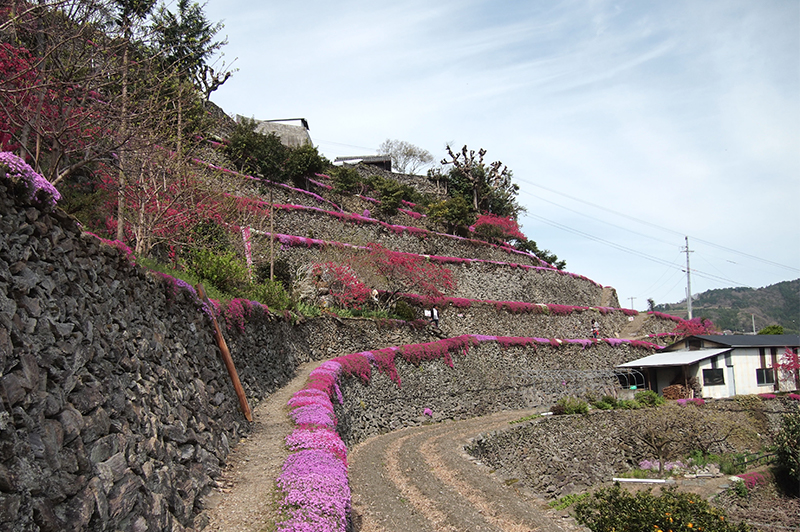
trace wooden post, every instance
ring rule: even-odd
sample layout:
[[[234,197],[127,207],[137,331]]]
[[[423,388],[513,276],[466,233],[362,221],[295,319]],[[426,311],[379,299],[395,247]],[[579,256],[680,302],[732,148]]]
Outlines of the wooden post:
[[[246,399],[245,393],[240,381],[229,350],[225,341],[218,323],[215,317],[211,314],[214,336],[222,355],[223,361],[227,369],[231,379],[243,413],[247,421],[252,422],[253,420],[250,408]],[[198,283],[196,287],[198,294],[203,301],[211,308],[211,304],[202,285]]]

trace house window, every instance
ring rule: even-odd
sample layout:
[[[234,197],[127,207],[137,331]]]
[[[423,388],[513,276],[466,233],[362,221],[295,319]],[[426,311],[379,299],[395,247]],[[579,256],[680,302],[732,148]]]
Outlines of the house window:
[[[724,385],[724,376],[722,368],[714,368],[710,369],[703,369],[703,382],[704,386]]]
[[[774,372],[773,368],[756,368],[757,385],[770,385],[774,384]]]
[[[690,350],[702,349],[702,340],[698,338],[691,338],[687,340],[687,345]]]

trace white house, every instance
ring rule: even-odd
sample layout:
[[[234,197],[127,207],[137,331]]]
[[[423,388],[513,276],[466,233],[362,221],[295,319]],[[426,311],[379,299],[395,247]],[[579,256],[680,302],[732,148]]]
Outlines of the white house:
[[[688,337],[673,344],[656,354],[617,366],[621,368],[638,369],[644,374],[650,389],[660,393],[665,387],[675,384],[681,384],[695,391],[696,396],[707,398],[720,398],[740,395],[789,391],[800,389],[800,379],[795,371],[793,377],[777,369],[787,348],[797,354],[800,347],[800,335],[699,335]]]

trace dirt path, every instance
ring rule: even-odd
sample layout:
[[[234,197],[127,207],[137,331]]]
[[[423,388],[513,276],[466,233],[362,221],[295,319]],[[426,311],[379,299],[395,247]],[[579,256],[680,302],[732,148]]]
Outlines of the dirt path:
[[[619,338],[628,339],[635,339],[641,337],[641,328],[649,316],[646,314],[640,314],[636,316],[623,327],[619,334]]]
[[[463,444],[479,433],[507,427],[509,421],[528,415],[534,411],[514,411],[461,421],[411,428],[372,438],[356,446],[349,455],[349,472],[352,494],[354,530],[358,532],[388,532],[412,530],[416,532],[448,531],[517,532],[538,530],[552,532],[583,530],[571,520],[549,509],[541,500],[529,498],[492,476],[488,468],[477,463],[463,451]]]
[[[294,379],[285,386],[269,396],[253,410],[254,422],[253,432],[236,446],[228,457],[228,465],[218,481],[221,487],[204,500],[209,523],[204,531],[223,532],[260,532],[276,521],[275,510],[274,489],[275,481],[288,454],[284,440],[294,427],[287,414],[287,400],[304,385],[310,372],[323,362],[315,361],[300,366]]]

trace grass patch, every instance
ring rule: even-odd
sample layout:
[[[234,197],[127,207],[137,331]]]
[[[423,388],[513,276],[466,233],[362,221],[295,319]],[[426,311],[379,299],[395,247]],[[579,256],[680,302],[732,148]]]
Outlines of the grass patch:
[[[558,510],[563,510],[584,499],[589,496],[589,493],[585,493],[581,494],[572,494],[566,495],[556,500],[552,501],[548,504],[549,507]]]

